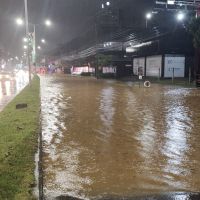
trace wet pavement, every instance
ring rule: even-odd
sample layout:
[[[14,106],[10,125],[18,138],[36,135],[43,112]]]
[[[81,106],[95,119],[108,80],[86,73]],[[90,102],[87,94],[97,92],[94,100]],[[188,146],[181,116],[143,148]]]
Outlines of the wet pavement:
[[[179,87],[154,85],[150,88],[141,88],[136,84],[130,82],[124,83],[108,80],[96,80],[92,78],[84,78],[60,76],[42,76],[41,81],[42,111],[42,118],[44,177],[44,192],[46,199],[70,199],[68,196],[84,199],[115,199],[138,199],[142,196],[149,195],[158,195],[143,199],[199,199],[199,195],[189,198],[190,194],[181,194],[174,196],[159,195],[173,192],[200,192],[200,186],[200,100],[200,90]]]
[[[1,73],[0,71],[0,111],[4,110],[3,109],[16,95],[27,85],[28,81],[28,73],[24,71],[19,71],[14,74],[12,73]]]

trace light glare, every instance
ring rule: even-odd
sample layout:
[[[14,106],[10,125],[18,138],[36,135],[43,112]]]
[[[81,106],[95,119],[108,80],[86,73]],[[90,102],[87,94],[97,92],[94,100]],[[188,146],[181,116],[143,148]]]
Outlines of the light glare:
[[[167,4],[172,5],[176,4],[175,3],[175,0],[168,0],[167,3]]]
[[[28,42],[28,39],[27,38],[23,38],[24,43],[25,42]]]
[[[42,44],[43,43],[46,43],[45,39],[41,39]]]
[[[105,3],[107,4],[105,5],[110,6],[110,2],[109,1]]]
[[[17,18],[16,21],[17,24],[19,25],[23,25],[24,23],[24,22],[21,18]]]
[[[151,13],[147,13],[146,16],[147,19],[151,19],[152,18],[152,14]]]
[[[177,16],[177,20],[180,21],[184,20],[185,16],[184,13],[178,13]]]
[[[45,22],[46,26],[51,26],[52,24],[53,23],[49,20],[46,20]]]

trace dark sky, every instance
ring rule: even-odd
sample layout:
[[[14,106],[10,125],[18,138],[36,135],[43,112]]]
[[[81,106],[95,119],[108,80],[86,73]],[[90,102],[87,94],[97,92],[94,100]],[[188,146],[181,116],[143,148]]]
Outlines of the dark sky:
[[[37,24],[41,24],[37,29],[37,37],[46,39],[48,44],[46,44],[45,50],[51,49],[56,47],[60,44],[70,40],[85,31],[89,28],[91,20],[94,16],[97,11],[101,6],[100,0],[28,0],[29,18],[29,22]],[[24,0],[0,0],[0,48],[3,47],[8,51],[12,53],[17,55],[21,55],[23,51],[22,46],[22,40],[25,31],[23,27],[18,27],[15,23],[15,18],[19,16],[24,16]],[[147,11],[153,0],[121,0],[121,5],[127,14],[127,16],[130,16],[130,20],[143,20],[144,14]],[[42,24],[47,17],[53,21],[53,26],[49,29]]]

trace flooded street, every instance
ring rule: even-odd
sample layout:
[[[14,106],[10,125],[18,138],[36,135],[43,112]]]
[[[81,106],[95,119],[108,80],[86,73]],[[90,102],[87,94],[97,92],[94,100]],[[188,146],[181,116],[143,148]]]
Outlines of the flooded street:
[[[16,95],[27,85],[28,81],[28,73],[24,71],[21,70],[14,74],[6,74],[0,73],[0,111],[4,110],[3,109]]]
[[[84,198],[90,198],[107,195],[130,196],[154,193],[181,191],[200,192],[200,143],[200,90],[194,89],[186,89],[173,86],[166,86],[154,85],[150,88],[141,88],[136,84],[130,82],[125,83],[109,80],[98,80],[91,78],[84,78],[60,76],[42,76],[41,81],[42,111],[42,119],[44,175],[44,191],[46,199],[52,199],[58,196],[65,195]]]

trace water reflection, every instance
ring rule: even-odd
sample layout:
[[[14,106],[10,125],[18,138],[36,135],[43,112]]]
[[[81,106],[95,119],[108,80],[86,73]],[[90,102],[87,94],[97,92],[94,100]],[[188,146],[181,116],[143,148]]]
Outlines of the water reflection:
[[[113,117],[115,113],[115,108],[113,107],[114,91],[113,87],[110,87],[102,89],[100,97],[100,105],[99,109],[101,113],[100,116],[101,122],[102,120],[102,125],[99,131],[99,133],[107,137],[111,134],[113,130],[112,127],[113,121]]]
[[[195,89],[172,88],[164,86],[154,85],[149,89],[140,88],[132,83],[122,83],[115,81],[107,81],[84,78],[70,77],[61,76],[55,77],[46,76],[41,78],[42,100],[43,132],[44,144],[44,174],[45,196],[47,200],[62,195],[69,195],[82,198],[92,198],[106,195],[131,196],[153,193],[159,193],[171,191],[190,191],[195,192],[200,191],[200,147],[198,144],[200,137],[199,133],[200,129],[199,121],[200,117],[200,106],[197,102],[200,95],[200,91]]]
[[[187,188],[186,181],[184,181],[184,177],[190,175],[189,169],[185,167],[184,163],[190,162],[187,157],[186,153],[190,150],[189,147],[188,140],[190,136],[190,131],[193,126],[191,119],[189,115],[189,110],[187,106],[184,101],[184,95],[189,95],[188,91],[180,90],[172,90],[166,94],[166,98],[171,97],[166,105],[167,109],[166,116],[166,120],[167,128],[164,133],[165,141],[161,152],[166,158],[166,164],[163,170],[167,175],[168,180],[168,184],[173,187],[178,189]]]

